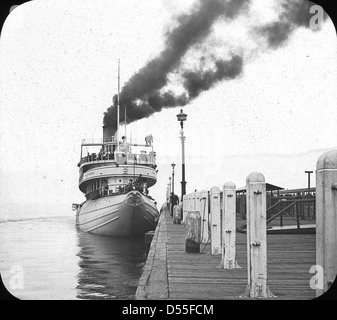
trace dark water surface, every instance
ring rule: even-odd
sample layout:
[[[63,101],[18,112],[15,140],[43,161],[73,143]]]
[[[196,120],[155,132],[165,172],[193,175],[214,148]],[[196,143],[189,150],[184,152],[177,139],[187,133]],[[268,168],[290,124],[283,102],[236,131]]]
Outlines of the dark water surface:
[[[75,229],[75,217],[52,217],[48,218],[40,218],[0,221],[0,269],[3,282],[9,292],[21,299],[115,299],[120,300],[133,299],[145,260],[145,251],[144,238],[132,239],[101,236],[85,233]]]

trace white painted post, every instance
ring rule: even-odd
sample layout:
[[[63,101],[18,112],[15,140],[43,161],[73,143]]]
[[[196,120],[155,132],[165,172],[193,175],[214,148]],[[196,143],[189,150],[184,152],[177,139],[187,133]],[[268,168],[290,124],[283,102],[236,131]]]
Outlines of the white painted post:
[[[194,211],[198,211],[200,215],[201,219],[201,228],[200,226],[201,234],[201,240],[202,238],[202,211],[201,213],[200,209],[199,192],[195,192],[197,191],[193,192],[193,209]]]
[[[208,191],[204,189],[200,191],[199,196],[199,206],[201,215],[202,229],[202,243],[206,243],[210,241],[209,228],[209,222],[208,197]]]
[[[186,214],[187,216],[188,204],[188,194],[185,194],[184,196],[183,209],[184,207],[183,216],[183,222],[185,225]]]
[[[191,205],[190,210],[193,210],[191,211],[195,210],[195,195],[193,191],[191,194]]]
[[[201,217],[199,212],[197,211],[188,211],[188,220],[186,233],[185,240],[185,252],[188,253],[200,253],[201,231]]]
[[[266,231],[266,185],[264,175],[257,172],[253,172],[246,178],[247,200],[247,257],[248,263],[247,267],[248,271],[248,284],[246,289],[245,296],[256,298],[265,298],[274,296],[270,291],[267,282],[267,254]]]
[[[190,192],[189,194],[187,194],[186,212],[186,213],[184,217],[183,216],[183,221],[186,225],[187,227],[188,219],[188,215],[189,211],[192,211],[193,210],[192,195]]]
[[[195,211],[195,197],[194,192],[191,192],[190,195],[190,204],[189,211]]]
[[[218,267],[218,268],[231,269],[240,268],[236,260],[236,185],[232,182],[226,182],[223,187],[222,226],[222,259]]]
[[[210,190],[210,210],[211,240],[211,254],[216,255],[221,254],[221,229],[220,202],[220,191],[219,187],[215,186],[213,186]]]
[[[200,192],[196,191],[195,193],[194,191],[195,199],[195,205],[194,209],[195,211],[199,211],[199,212],[201,215],[201,220],[202,218],[202,213],[200,207]]]
[[[176,224],[181,224],[181,207],[179,203],[178,205],[174,205],[173,210],[173,223]]]
[[[190,212],[193,208],[193,204],[192,193],[189,193],[188,196],[189,204],[188,209]]]
[[[194,209],[194,202],[193,193],[190,193],[189,196],[189,204],[188,211],[193,211]],[[188,214],[187,215],[188,217]]]
[[[323,153],[319,158],[317,162],[316,171],[316,265],[323,269],[323,278],[316,286],[316,296],[319,296],[328,290],[336,278],[337,272],[337,149]],[[316,277],[322,276],[318,273]]]

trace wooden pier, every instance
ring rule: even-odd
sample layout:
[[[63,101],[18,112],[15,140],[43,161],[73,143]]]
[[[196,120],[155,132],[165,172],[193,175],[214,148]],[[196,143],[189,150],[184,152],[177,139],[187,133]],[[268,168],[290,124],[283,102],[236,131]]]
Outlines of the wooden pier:
[[[140,300],[181,299],[213,300],[232,299],[257,299],[243,296],[248,282],[247,269],[247,235],[243,233],[236,233],[236,254],[237,262],[241,268],[237,269],[223,269],[217,268],[221,260],[221,255],[212,255],[210,251],[210,245],[202,243],[200,247],[200,254],[191,254],[185,253],[185,240],[186,228],[185,224],[175,224],[164,204],[161,214],[151,245],[147,260],[137,288],[136,299]],[[280,300],[288,299],[297,300],[308,300],[316,297],[316,291],[310,288],[310,279],[315,275],[310,272],[310,268],[316,264],[316,239],[315,234],[297,234],[281,235],[267,234],[267,263],[268,285],[272,294],[277,297],[267,299]],[[236,221],[237,227],[247,222],[238,216]]]

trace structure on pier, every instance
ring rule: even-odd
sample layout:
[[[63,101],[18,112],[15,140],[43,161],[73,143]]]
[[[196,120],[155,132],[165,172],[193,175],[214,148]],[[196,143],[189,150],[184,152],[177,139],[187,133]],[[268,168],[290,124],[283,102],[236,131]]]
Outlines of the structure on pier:
[[[267,223],[267,233],[315,233],[316,224],[315,223],[315,194],[316,190],[314,187],[310,188],[285,189],[281,187],[266,183]],[[242,219],[246,219],[246,187],[237,188],[237,212],[241,217]],[[238,231],[242,232],[246,232],[246,228],[245,224],[238,228]]]

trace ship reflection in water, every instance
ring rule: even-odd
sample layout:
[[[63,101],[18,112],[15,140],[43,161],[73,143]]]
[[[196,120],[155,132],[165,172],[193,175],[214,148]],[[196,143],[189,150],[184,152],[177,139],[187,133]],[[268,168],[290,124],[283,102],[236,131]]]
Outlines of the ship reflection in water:
[[[52,217],[48,218],[39,218],[12,220],[0,220],[0,268],[2,281],[9,292],[16,297],[23,300],[40,299],[50,300],[59,299],[71,300],[76,299],[98,299],[121,300],[133,299],[136,291],[139,278],[146,260],[144,238],[118,238],[95,235],[77,230],[74,226],[74,217]],[[22,271],[23,287],[13,288],[13,273],[16,270]]]
[[[143,238],[125,238],[111,237],[89,234],[78,230],[79,261],[80,271],[78,276],[77,295],[77,299],[133,299],[145,260],[145,247]]]

